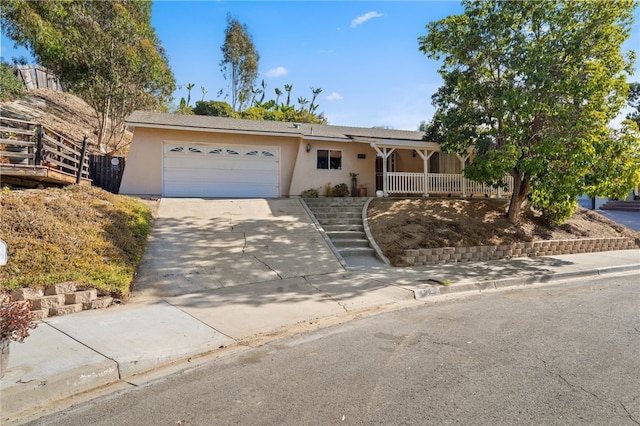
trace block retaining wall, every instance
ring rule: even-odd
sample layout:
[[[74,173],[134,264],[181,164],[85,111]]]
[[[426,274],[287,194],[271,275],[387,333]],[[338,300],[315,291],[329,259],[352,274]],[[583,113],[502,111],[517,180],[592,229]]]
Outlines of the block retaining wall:
[[[421,249],[406,249],[401,259],[404,265],[409,266],[431,265],[475,261],[483,261],[524,257],[548,256],[557,255],[619,250],[635,249],[639,246],[633,238],[623,237],[603,238],[566,240],[551,240],[528,242],[522,242],[508,245],[463,247],[452,247]]]
[[[85,310],[100,309],[106,308],[112,304],[113,298],[107,296],[99,297],[96,289],[78,290],[76,283],[72,282],[64,282],[41,289],[23,288],[12,291],[11,296],[16,300],[24,301],[29,300],[32,304],[32,312],[35,320],[40,320],[47,317],[65,315],[78,312]]]

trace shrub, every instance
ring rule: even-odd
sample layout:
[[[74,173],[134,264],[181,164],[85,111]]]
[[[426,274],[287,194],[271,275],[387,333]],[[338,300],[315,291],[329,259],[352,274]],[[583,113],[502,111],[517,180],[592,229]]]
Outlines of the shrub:
[[[37,328],[37,324],[34,320],[34,315],[31,311],[31,301],[18,301],[14,299],[8,294],[2,293],[0,296],[0,341],[13,341],[21,343],[30,335],[29,330]]]
[[[219,101],[197,101],[194,109],[193,107],[193,113],[196,115],[217,116],[220,117],[234,117],[235,114],[231,106],[227,102]]]
[[[348,186],[344,183],[340,183],[332,188],[332,195],[335,197],[345,197],[349,195],[349,190]]]
[[[317,198],[319,197],[319,193],[318,190],[312,188],[306,190],[301,193],[301,197],[306,198]]]
[[[0,101],[12,100],[21,98],[24,94],[25,89],[21,80],[15,75],[13,67],[11,65],[4,63],[0,63]]]

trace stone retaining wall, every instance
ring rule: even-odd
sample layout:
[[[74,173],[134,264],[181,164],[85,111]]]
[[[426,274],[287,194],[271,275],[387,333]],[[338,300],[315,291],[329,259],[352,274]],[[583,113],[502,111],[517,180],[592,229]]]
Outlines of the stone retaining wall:
[[[83,310],[100,309],[108,307],[113,302],[113,298],[109,297],[98,297],[96,289],[78,290],[75,282],[64,282],[41,289],[23,288],[12,291],[11,296],[17,300],[30,300],[32,303],[32,311],[38,320],[42,319],[49,316],[59,316],[82,311]]]
[[[567,240],[552,240],[516,243],[509,245],[462,247],[451,247],[424,249],[406,249],[402,258],[403,264],[409,266],[430,265],[474,261],[483,261],[514,258],[519,257],[533,257],[618,250],[635,249],[639,247],[634,239],[625,237],[617,238],[602,238]]]

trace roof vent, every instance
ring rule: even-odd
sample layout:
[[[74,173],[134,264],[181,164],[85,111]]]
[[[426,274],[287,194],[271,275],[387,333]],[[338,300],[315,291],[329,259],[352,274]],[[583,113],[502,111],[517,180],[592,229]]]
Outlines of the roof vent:
[[[298,123],[293,123],[294,128],[298,129],[300,128],[300,124]]]

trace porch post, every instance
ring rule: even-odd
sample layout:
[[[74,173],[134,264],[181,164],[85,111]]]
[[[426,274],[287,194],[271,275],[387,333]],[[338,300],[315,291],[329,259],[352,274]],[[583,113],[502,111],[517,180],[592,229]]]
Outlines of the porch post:
[[[460,161],[461,165],[461,170],[460,174],[461,178],[462,196],[466,198],[466,187],[467,187],[466,183],[466,179],[462,173],[462,172],[465,168],[465,164],[466,160],[470,157],[470,154],[468,154],[464,157],[458,154],[456,154],[456,155]]]
[[[38,166],[42,165],[43,155],[43,134],[42,125],[38,124],[36,128],[36,147],[34,165]]]
[[[387,173],[387,162],[388,156],[387,152],[388,148],[384,146],[383,151],[383,159],[382,163],[383,175],[383,192],[384,196],[388,196],[388,192]]]
[[[424,185],[424,198],[429,197],[428,179],[429,165],[429,161],[430,155],[427,155],[427,151],[425,149],[425,155],[421,155],[423,158],[423,163]]]
[[[417,149],[415,150],[418,154],[423,160],[423,169],[424,191],[424,198],[429,196],[428,178],[429,168],[429,160],[431,156],[435,153],[435,151],[429,152],[427,149],[423,150]]]

